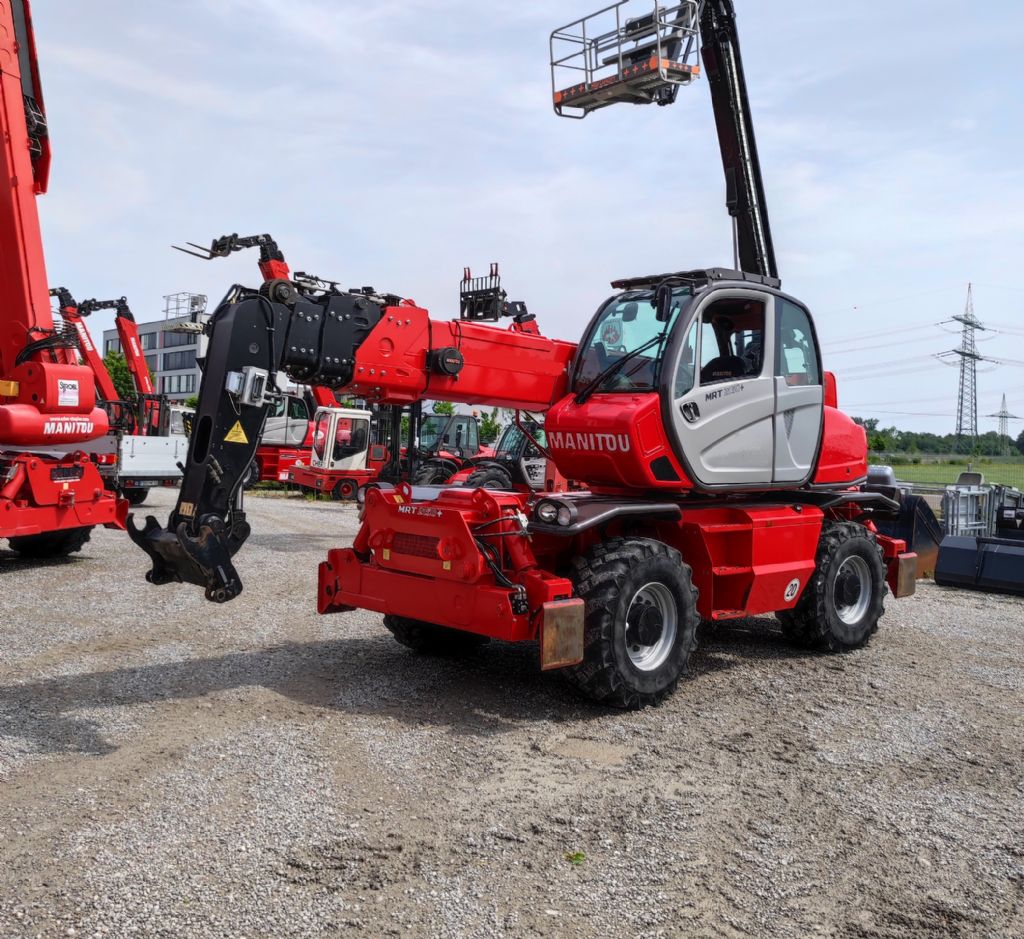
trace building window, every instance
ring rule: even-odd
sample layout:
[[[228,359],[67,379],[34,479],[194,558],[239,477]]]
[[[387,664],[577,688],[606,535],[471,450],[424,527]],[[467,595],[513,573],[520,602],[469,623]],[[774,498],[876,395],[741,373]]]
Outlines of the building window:
[[[168,371],[188,369],[196,367],[196,354],[195,350],[185,350],[183,351],[165,353],[163,357],[163,370]]]
[[[151,372],[155,373],[159,369],[158,362],[158,355],[150,355],[146,357],[146,362]]]
[[[168,330],[163,331],[163,348],[171,348],[190,345],[194,345],[196,341],[196,337],[192,334],[175,332]]]
[[[139,335],[142,350],[146,351],[150,351],[157,348],[157,342],[156,344],[157,332],[146,332]]]
[[[194,375],[180,375],[164,376],[161,380],[161,389],[164,394],[189,394],[194,392],[196,387],[196,376]]]
[[[105,353],[108,354],[111,352],[121,352],[121,347],[119,339],[107,339],[105,343]]]

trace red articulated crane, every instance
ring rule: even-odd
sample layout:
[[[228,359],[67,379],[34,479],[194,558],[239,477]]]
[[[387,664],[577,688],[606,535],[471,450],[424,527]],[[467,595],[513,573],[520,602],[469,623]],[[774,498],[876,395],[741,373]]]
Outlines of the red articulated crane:
[[[78,310],[81,317],[102,310],[115,310],[115,328],[116,328],[127,367],[131,376],[136,398],[138,415],[138,434],[145,436],[161,434],[163,411],[168,407],[167,398],[158,394],[144,353],[135,318],[126,300],[123,296],[115,300],[90,299],[83,302]],[[80,338],[83,332],[79,329]]]
[[[0,479],[0,538],[7,538],[12,549],[29,557],[63,556],[81,549],[95,525],[123,528],[128,505],[106,491],[99,472],[81,446],[108,433],[108,416],[97,403],[92,370],[77,361],[75,332],[54,327],[36,197],[46,192],[51,155],[28,0],[15,0],[0,7],[0,120],[3,132],[0,153],[5,196],[0,202]]]
[[[879,522],[899,516],[899,502],[868,485],[866,434],[838,408],[835,377],[824,371],[812,315],[778,280],[731,2],[716,0],[624,20],[616,3],[611,28],[584,31],[591,55],[608,73],[584,76],[583,88],[555,88],[556,107],[570,96],[585,110],[618,102],[670,103],[695,73],[691,56],[699,34],[719,134],[738,259],[735,269],[701,268],[617,280],[578,344],[544,338],[532,322],[505,330],[471,314],[447,323],[389,296],[333,290],[278,302],[256,290],[234,287],[209,323],[209,352],[180,500],[165,527],[152,518],[131,535],[152,558],[151,583],[195,582],[215,601],[231,600],[243,588],[232,559],[249,534],[239,483],[255,447],[234,442],[237,423],[253,441],[262,423],[277,373],[393,405],[428,398],[546,412],[546,451],[562,474],[585,485],[589,491],[533,494],[485,489],[388,487],[368,490],[361,525],[352,547],[332,550],[319,570],[319,612],[377,611],[398,641],[417,650],[471,646],[490,639],[539,642],[541,668],[558,668],[589,699],[624,708],[657,703],[674,690],[694,649],[697,624],[774,612],[792,641],[837,652],[860,647],[877,631],[887,585],[897,597],[913,593],[915,556],[902,540],[880,533]]]
[[[152,487],[176,486],[181,477],[179,465],[188,445],[183,434],[173,434],[170,426],[171,410],[166,396],[156,394],[133,315],[124,297],[113,301],[88,300],[78,303],[67,288],[55,288],[50,294],[58,297],[60,317],[77,332],[79,354],[93,372],[100,404],[107,413],[111,425],[107,436],[83,446],[98,465],[108,489],[116,492],[133,506],[142,505]],[[122,399],[94,342],[85,320],[94,310],[116,309],[116,323],[134,389],[128,400]]]

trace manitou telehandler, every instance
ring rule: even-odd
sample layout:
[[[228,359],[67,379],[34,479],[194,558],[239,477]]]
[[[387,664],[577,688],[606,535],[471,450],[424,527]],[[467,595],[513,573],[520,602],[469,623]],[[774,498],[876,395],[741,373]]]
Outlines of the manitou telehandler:
[[[152,518],[132,536],[152,558],[151,583],[196,582],[214,602],[230,600],[243,589],[232,559],[249,533],[238,484],[254,448],[231,441],[236,423],[254,440],[277,372],[390,404],[429,398],[546,412],[546,449],[563,475],[588,485],[590,492],[536,495],[481,489],[415,489],[407,484],[368,491],[360,529],[351,547],[332,550],[319,570],[319,612],[376,610],[399,641],[420,650],[469,646],[489,639],[539,642],[541,667],[558,668],[590,699],[627,708],[658,702],[674,689],[689,659],[698,623],[774,612],[793,640],[837,651],[861,647],[878,628],[887,582],[897,597],[913,592],[914,557],[903,541],[876,533],[875,519],[899,513],[898,502],[868,488],[865,431],[838,409],[835,379],[824,371],[813,321],[805,305],[779,287],[731,1],[683,4],[623,23],[616,3],[610,29],[574,27],[597,65],[609,60],[610,77],[583,73],[583,91],[555,88],[556,106],[571,98],[585,109],[614,101],[666,102],[697,73],[692,49],[700,33],[727,180],[740,269],[707,268],[617,280],[578,345],[544,338],[531,320],[502,329],[468,316],[446,323],[394,297],[337,290],[278,302],[236,285],[211,319],[209,352],[180,500],[165,527]]]
[[[123,528],[128,504],[107,491],[97,469],[82,446],[107,434],[108,416],[97,403],[92,370],[77,362],[75,330],[54,327],[36,199],[47,190],[51,153],[28,0],[13,0],[0,5],[0,164],[5,196],[0,202],[0,486],[0,539],[8,538],[11,549],[30,557],[62,556],[81,549],[95,525]]]

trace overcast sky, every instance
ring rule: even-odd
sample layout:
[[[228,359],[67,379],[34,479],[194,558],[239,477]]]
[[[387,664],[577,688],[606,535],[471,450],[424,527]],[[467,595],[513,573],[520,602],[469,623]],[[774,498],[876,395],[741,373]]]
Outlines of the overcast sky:
[[[54,156],[51,188],[41,203],[50,281],[83,296],[127,294],[140,319],[159,317],[163,295],[186,289],[219,298],[233,281],[257,282],[254,254],[207,264],[172,251],[168,245],[232,232],[273,234],[293,268],[413,297],[440,318],[456,313],[460,269],[499,260],[510,295],[526,300],[548,335],[576,340],[615,277],[732,263],[723,181],[706,82],[684,90],[672,109],[618,106],[579,122],[557,119],[551,111],[547,61],[550,30],[599,6],[576,0],[287,0],[178,0],[171,2],[39,0],[33,7]],[[783,286],[810,304],[846,410],[904,427],[953,430],[957,372],[927,357],[959,341],[931,324],[963,312],[967,281],[974,281],[978,318],[1010,327],[981,350],[1024,361],[1024,305],[1014,284],[1024,248],[1024,3],[992,0],[981,15],[952,0],[902,0],[884,5],[795,0],[735,0]],[[1024,367],[1004,367],[979,374],[981,412],[995,411],[1004,391],[1016,413],[1024,414]],[[630,10],[647,12],[647,0],[633,0]],[[97,315],[95,333],[112,319]]]

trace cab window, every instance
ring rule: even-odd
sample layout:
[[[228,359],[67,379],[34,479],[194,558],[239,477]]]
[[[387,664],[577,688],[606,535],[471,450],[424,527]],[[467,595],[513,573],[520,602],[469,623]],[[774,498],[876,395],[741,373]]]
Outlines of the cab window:
[[[713,304],[703,313],[700,334],[700,385],[704,386],[747,378],[760,377],[763,367],[763,360],[765,313],[763,304],[757,301],[739,300],[724,300]]]
[[[785,379],[787,384],[792,386],[821,384],[822,378],[809,317],[806,311],[790,301],[780,298],[778,310],[779,334],[776,370],[776,375]]]
[[[358,419],[338,418],[333,451],[333,459],[337,461],[361,453],[367,448],[369,437],[369,422],[364,419]]]
[[[674,389],[674,395],[676,399],[683,397],[693,390],[696,383],[696,351],[698,330],[697,325],[693,324],[688,331],[684,341],[678,368],[676,374]]]
[[[309,411],[305,401],[298,397],[288,396],[288,418],[293,419],[307,421],[309,420]]]

